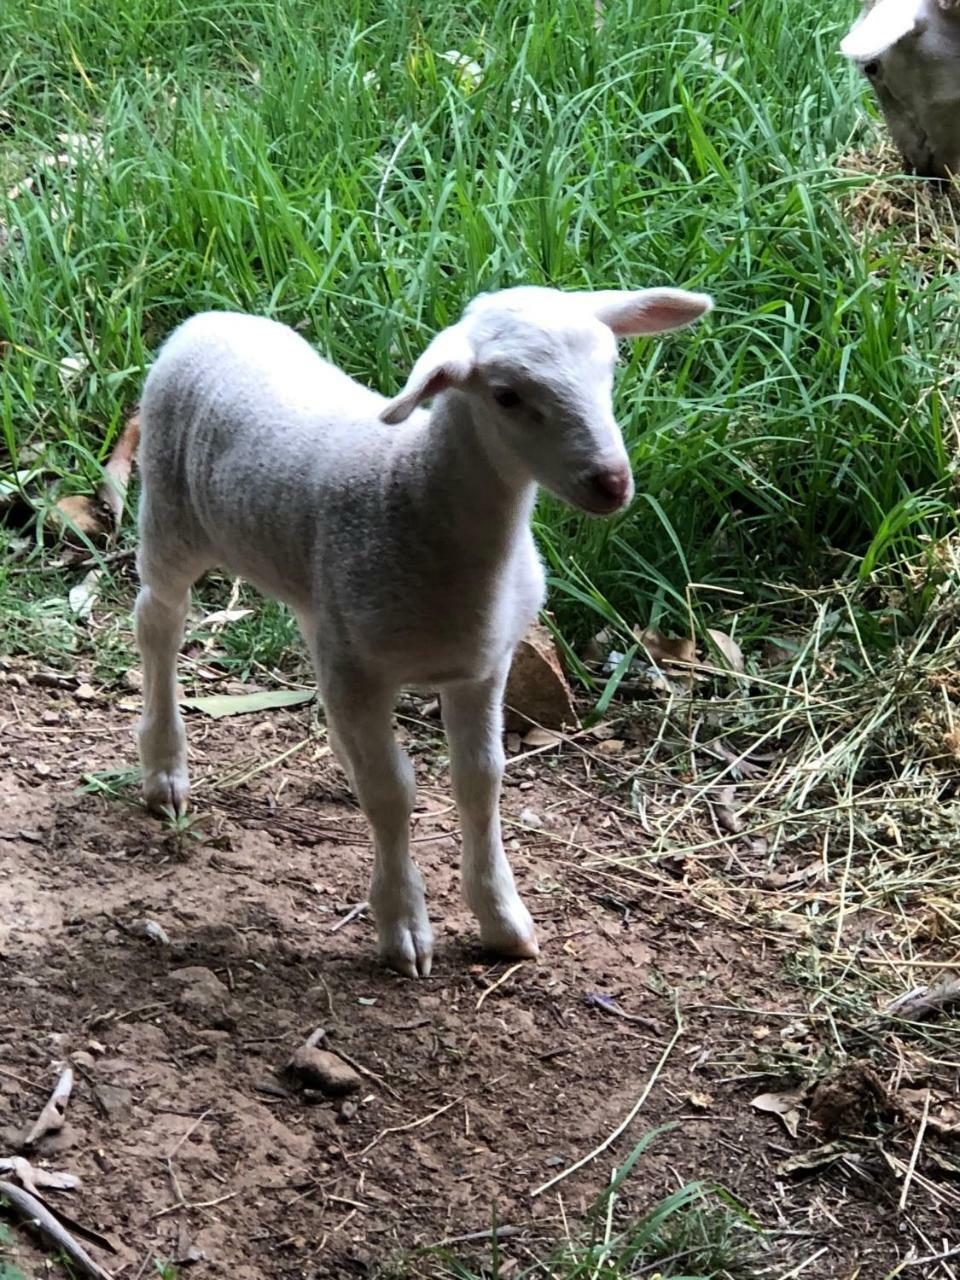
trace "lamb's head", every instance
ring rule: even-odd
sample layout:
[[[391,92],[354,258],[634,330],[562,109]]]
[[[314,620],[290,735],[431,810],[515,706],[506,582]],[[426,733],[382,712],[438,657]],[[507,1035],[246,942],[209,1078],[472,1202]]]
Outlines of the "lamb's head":
[[[841,51],[860,67],[872,85],[894,139],[908,166],[923,176],[943,177],[960,171],[960,0],[864,0],[864,10],[841,44]]]
[[[612,387],[617,338],[656,334],[690,324],[713,306],[709,296],[676,289],[567,293],[547,288],[519,287],[475,298],[457,324],[439,333],[417,362],[403,391],[381,413],[382,420],[395,423],[407,417],[416,405],[443,392],[454,391],[470,406],[472,418],[497,454],[511,460],[518,470],[569,503],[592,514],[609,515],[626,506],[633,494],[633,481],[622,436],[612,412]]]

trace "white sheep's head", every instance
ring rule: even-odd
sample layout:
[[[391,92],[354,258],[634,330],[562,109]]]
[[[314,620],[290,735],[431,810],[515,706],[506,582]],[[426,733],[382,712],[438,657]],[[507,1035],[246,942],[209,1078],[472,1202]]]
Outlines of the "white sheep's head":
[[[574,506],[593,514],[609,515],[625,507],[633,496],[633,480],[621,432],[613,416],[612,388],[618,338],[656,334],[688,325],[712,308],[709,296],[666,287],[635,291],[568,292],[525,285],[478,297],[469,305],[460,321],[438,334],[414,366],[404,390],[380,413],[384,422],[400,422],[420,403],[443,393],[457,393],[492,453],[507,460],[508,465]]]
[[[871,82],[890,131],[907,164],[921,176],[944,177],[960,172],[960,0],[874,0],[868,3],[840,46],[842,53],[856,63]]]

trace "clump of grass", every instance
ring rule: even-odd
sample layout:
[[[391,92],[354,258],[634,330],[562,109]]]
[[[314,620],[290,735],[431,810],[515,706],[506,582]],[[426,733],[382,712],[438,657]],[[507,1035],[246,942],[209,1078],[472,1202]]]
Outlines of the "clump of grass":
[[[593,1204],[584,1232],[570,1237],[540,1261],[509,1274],[522,1280],[594,1280],[601,1276],[617,1280],[656,1272],[660,1280],[754,1280],[762,1258],[763,1236],[755,1219],[727,1192],[698,1181],[688,1183],[641,1214],[622,1214],[618,1204],[623,1187],[643,1154],[663,1128],[644,1135],[612,1175],[609,1184]],[[436,1253],[433,1259],[438,1268],[430,1274],[455,1280],[497,1280],[508,1243],[500,1246],[495,1228],[488,1262],[470,1264],[448,1254]]]

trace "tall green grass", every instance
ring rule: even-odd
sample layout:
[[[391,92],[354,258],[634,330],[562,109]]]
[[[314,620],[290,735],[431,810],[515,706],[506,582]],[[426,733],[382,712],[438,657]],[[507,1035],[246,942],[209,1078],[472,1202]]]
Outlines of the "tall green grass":
[[[351,373],[391,392],[434,330],[453,320],[472,293],[524,281],[576,288],[674,282],[714,292],[718,311],[700,329],[625,350],[616,394],[639,485],[632,511],[609,523],[590,521],[545,498],[538,517],[561,623],[571,634],[596,628],[595,608],[632,624],[678,610],[689,582],[763,596],[763,581],[875,568],[951,522],[953,449],[942,398],[956,395],[960,286],[942,256],[906,254],[895,232],[864,236],[842,214],[842,196],[870,179],[843,174],[835,157],[873,135],[860,81],[835,51],[847,12],[798,0],[610,0],[598,31],[592,0],[387,4],[372,0],[36,0],[5,0],[0,34],[0,178],[17,196],[0,201],[0,326],[2,361],[0,474],[31,460],[89,485],[133,401],[154,348],[176,321],[206,306],[260,310],[291,323]],[[477,62],[479,77],[442,57],[450,50]]]

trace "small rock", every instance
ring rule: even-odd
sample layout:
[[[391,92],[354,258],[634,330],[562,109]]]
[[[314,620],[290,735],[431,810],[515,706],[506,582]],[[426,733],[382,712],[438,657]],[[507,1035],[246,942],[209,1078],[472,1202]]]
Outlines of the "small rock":
[[[143,688],[143,672],[138,668],[130,668],[123,672],[121,680],[121,684],[123,688],[132,692],[141,692]]]
[[[143,918],[132,921],[128,930],[133,934],[144,937],[153,942],[165,945],[170,945],[170,937],[160,924],[150,919]]]
[[[182,988],[173,1005],[181,1015],[202,1026],[224,1029],[232,1028],[235,1021],[228,1008],[229,994],[225,985],[208,969],[201,966],[190,966],[170,972],[170,978]]]
[[[133,1101],[131,1091],[125,1088],[104,1083],[94,1087],[94,1094],[99,1104],[107,1116],[114,1118],[122,1117],[130,1112]]]
[[[338,1111],[338,1120],[342,1123],[349,1123],[356,1117],[358,1110],[358,1104],[352,1100],[346,1099],[340,1105]]]
[[[522,810],[520,816],[520,821],[523,826],[535,829],[543,827],[543,819],[533,809],[528,807]]]
[[[505,723],[508,731],[522,731],[529,728],[531,721],[550,729],[579,725],[572,694],[551,634],[543,624],[533,623],[515,651],[505,693],[506,712]]]
[[[256,1080],[253,1087],[258,1092],[270,1096],[285,1099],[290,1099],[291,1093],[275,1080],[269,1077],[261,1077]]]
[[[303,1046],[295,1052],[288,1065],[288,1071],[305,1086],[318,1088],[328,1095],[341,1095],[359,1090],[362,1084],[360,1075],[334,1053],[313,1047]]]
[[[94,687],[88,683],[81,683],[74,692],[74,698],[80,702],[86,702],[94,700],[97,696]]]
[[[71,1055],[71,1059],[74,1064],[89,1071],[93,1071],[96,1067],[96,1063],[92,1054],[84,1050],[80,1050],[75,1052]]]
[[[61,717],[59,712],[55,710],[45,710],[42,715],[42,723],[46,725],[55,725],[60,723]]]

